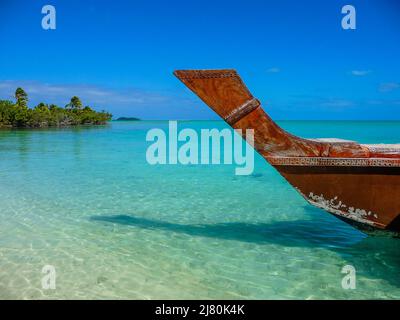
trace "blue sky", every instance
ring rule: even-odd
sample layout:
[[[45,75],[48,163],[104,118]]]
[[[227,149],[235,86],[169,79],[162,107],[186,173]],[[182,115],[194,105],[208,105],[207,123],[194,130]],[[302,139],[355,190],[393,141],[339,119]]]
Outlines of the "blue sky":
[[[0,0],[0,99],[10,98],[16,87],[21,86],[29,93],[31,106],[43,101],[64,106],[72,95],[79,95],[85,104],[110,111],[116,116],[137,116],[144,119],[217,119],[219,118],[183,86],[171,73],[175,69],[198,68],[236,68],[254,95],[262,101],[267,112],[275,119],[400,119],[400,2],[387,0],[341,1],[281,1],[216,1],[153,1],[104,1],[48,0],[44,1]],[[356,8],[357,30],[343,30],[341,26],[341,7],[350,3]],[[41,8],[47,4],[55,5],[57,25],[56,30],[43,30]]]

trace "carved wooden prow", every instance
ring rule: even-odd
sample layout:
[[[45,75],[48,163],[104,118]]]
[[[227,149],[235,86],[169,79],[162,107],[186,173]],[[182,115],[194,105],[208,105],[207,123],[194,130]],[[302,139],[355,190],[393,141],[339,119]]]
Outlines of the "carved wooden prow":
[[[226,69],[228,70],[183,70],[175,71],[174,74],[232,127],[235,129],[254,129],[254,146],[256,150],[268,160],[269,157],[289,156],[304,157],[339,157],[343,156],[364,157],[368,157],[368,151],[357,143],[350,142],[330,143],[304,139],[293,135],[287,132],[280,127],[264,112],[259,101],[253,97],[235,70]]]

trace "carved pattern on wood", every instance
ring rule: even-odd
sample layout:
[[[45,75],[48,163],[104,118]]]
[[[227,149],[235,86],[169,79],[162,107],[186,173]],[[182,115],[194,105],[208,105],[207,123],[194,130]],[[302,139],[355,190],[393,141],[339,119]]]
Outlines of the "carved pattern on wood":
[[[245,102],[245,103],[238,107],[234,109],[226,116],[224,120],[230,125],[232,126],[242,118],[249,114],[260,106],[260,102],[256,99],[254,98]]]
[[[273,165],[278,166],[282,165],[299,166],[352,166],[385,167],[400,167],[400,159],[368,158],[333,158],[311,157],[267,157],[268,162]]]

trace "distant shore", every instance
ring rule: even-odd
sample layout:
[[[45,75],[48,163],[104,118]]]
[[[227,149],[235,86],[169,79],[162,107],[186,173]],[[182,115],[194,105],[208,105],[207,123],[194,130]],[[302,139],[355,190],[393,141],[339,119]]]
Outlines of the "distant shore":
[[[112,114],[105,111],[95,111],[89,106],[84,106],[78,96],[73,96],[68,104],[63,108],[53,104],[46,104],[42,102],[32,108],[28,108],[28,94],[21,88],[17,88],[15,92],[15,102],[8,100],[0,100],[0,128],[37,128],[60,127],[68,127],[82,125],[101,125],[105,124],[112,119]]]
[[[140,121],[141,119],[134,117],[120,117],[114,120],[112,121]]]

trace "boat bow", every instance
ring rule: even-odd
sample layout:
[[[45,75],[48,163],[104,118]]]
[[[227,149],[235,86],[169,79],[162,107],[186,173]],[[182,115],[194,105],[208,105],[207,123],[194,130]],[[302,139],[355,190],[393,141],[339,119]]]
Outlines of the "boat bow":
[[[311,157],[333,157],[344,156],[364,158],[369,157],[368,148],[351,141],[329,142],[301,138],[293,135],[287,132],[277,125],[263,110],[259,101],[255,99],[243,82],[235,70],[183,70],[175,71],[174,74],[189,88],[197,95],[234,129],[246,129],[250,128],[255,129],[254,146],[259,153],[265,157],[280,157],[284,156]]]
[[[290,134],[276,124],[263,110],[260,103],[249,91],[235,70],[227,69],[223,70],[180,70],[173,73],[234,129],[240,129],[246,139],[245,129],[254,129],[254,148],[272,165],[280,172],[282,176],[300,192],[307,201],[349,222],[384,229],[400,231],[400,145],[365,145],[352,141],[337,139],[306,139]]]

